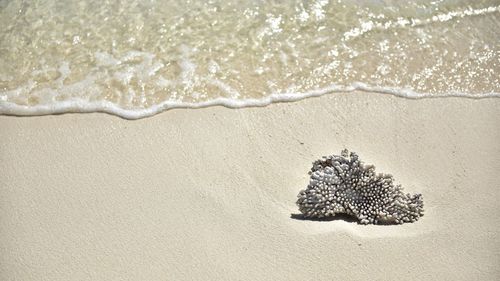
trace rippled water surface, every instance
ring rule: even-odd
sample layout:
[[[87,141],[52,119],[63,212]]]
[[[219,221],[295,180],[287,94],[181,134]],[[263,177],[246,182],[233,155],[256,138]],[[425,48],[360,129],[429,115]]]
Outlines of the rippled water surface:
[[[54,1],[0,1],[0,112],[12,114],[42,114],[70,111],[106,111],[132,118],[150,115],[174,106],[196,106],[216,103],[237,106],[264,104],[274,100],[285,100],[332,91],[359,89],[388,92],[417,97],[449,95],[461,95],[471,97],[498,96],[500,91],[500,1],[494,1],[277,1],[175,1],[171,0],[143,1]]]

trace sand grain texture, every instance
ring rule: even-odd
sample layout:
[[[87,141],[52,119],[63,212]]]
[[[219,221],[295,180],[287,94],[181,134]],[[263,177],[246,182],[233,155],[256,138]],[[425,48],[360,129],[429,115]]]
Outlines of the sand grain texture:
[[[475,100],[456,98],[420,100],[416,101],[369,93],[331,94],[294,103],[275,104],[264,108],[231,109],[214,107],[197,110],[173,110],[147,119],[129,121],[105,114],[72,114],[25,118],[0,116],[0,280],[10,280],[352,280],[494,280],[500,278],[500,204],[498,173],[500,166],[500,99]],[[298,211],[295,202],[298,191],[306,187],[311,162],[321,156],[339,152],[343,147],[356,151],[364,161],[375,165],[378,172],[392,173],[408,192],[423,194],[426,214],[418,223],[395,226],[364,226],[342,221],[319,222],[298,220],[289,217]]]

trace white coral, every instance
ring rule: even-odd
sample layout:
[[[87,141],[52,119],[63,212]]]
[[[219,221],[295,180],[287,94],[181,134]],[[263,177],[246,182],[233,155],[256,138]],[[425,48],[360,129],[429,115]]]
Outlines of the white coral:
[[[393,185],[393,177],[389,174],[376,174],[374,166],[360,162],[356,153],[352,152],[348,156],[348,150],[343,150],[340,156],[332,155],[314,162],[311,171],[310,182],[306,190],[300,191],[297,202],[300,212],[307,218],[321,218],[334,216],[338,214],[345,214],[355,217],[362,224],[375,224],[392,223],[401,224],[407,222],[416,222],[423,214],[423,203],[421,194],[412,195],[402,193],[402,187]]]

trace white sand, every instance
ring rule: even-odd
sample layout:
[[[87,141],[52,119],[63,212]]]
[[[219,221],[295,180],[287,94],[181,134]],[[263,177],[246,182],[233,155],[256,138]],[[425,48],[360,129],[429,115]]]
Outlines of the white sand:
[[[129,121],[105,114],[73,114],[25,118],[0,116],[0,275],[2,280],[290,280],[498,280],[500,276],[500,185],[498,178],[500,167],[500,99],[476,100],[453,98],[414,101],[376,94],[358,93],[354,94],[335,94],[294,103],[276,104],[264,108],[230,109],[215,107],[198,110],[174,110],[143,120]],[[398,226],[364,226],[342,221],[320,222],[291,219],[290,214],[297,213],[296,194],[307,185],[311,162],[323,155],[340,152],[344,147],[356,151],[365,162],[375,164],[379,172],[392,173],[408,192],[423,193],[426,215],[417,223]]]

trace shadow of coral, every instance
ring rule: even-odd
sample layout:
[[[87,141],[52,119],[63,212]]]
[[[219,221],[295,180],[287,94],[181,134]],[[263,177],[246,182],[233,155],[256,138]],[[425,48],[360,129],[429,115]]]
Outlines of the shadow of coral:
[[[311,221],[316,221],[320,222],[331,221],[345,221],[351,223],[358,223],[358,221],[355,217],[347,215],[348,214],[338,214],[334,216],[325,217],[321,218],[311,217],[306,217],[302,214],[291,214],[290,218],[295,220],[299,220],[306,221],[304,220]]]
[[[291,214],[290,217],[291,219],[305,221],[325,222],[336,221],[344,221],[348,223],[353,223],[361,225],[366,225],[360,223],[359,220],[352,216],[342,213],[332,216],[320,218],[312,217],[306,217],[302,214]],[[392,222],[386,222],[380,221],[376,224],[372,224],[378,226],[384,226],[399,225],[399,224]]]

